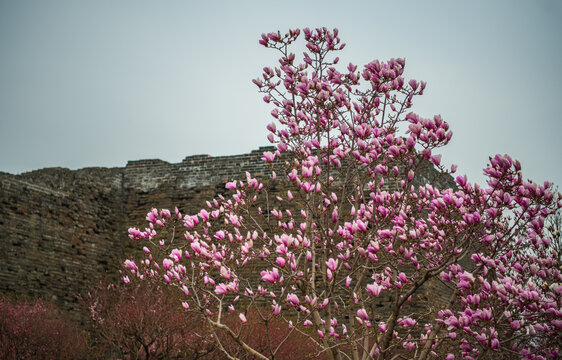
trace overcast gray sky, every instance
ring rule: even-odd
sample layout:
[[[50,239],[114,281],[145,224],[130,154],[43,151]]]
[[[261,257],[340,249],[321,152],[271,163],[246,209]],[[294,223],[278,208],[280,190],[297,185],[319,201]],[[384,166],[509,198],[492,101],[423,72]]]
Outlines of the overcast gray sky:
[[[562,2],[539,0],[518,1],[220,1],[10,1],[0,0],[0,171],[15,173],[56,166],[72,168],[124,166],[128,160],[158,158],[174,163],[194,154],[227,155],[245,153],[269,143],[266,139],[270,108],[263,103],[251,79],[259,75],[263,66],[275,64],[277,54],[258,45],[260,33],[298,27],[337,26],[347,47],[341,55],[343,65],[351,61],[360,66],[376,58],[406,57],[406,77],[428,81],[427,92],[415,102],[414,110],[424,117],[441,114],[454,131],[453,142],[442,151],[445,164],[458,163],[460,173],[467,173],[471,181],[483,182],[482,170],[491,154],[508,153],[522,162],[525,177],[538,181],[550,180],[562,185],[561,147],[562,121]]]

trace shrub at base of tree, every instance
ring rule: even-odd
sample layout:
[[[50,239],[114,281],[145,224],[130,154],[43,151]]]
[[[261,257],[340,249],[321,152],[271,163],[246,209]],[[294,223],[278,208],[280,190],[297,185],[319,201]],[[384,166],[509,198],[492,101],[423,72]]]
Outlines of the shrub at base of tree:
[[[126,285],[98,285],[86,296],[82,297],[82,302],[92,321],[91,351],[90,358],[154,359],[223,359],[224,355],[217,347],[213,337],[218,336],[227,351],[240,359],[252,359],[245,350],[224,331],[210,332],[202,316],[195,312],[185,311],[174,290],[153,283],[145,282]],[[269,346],[278,347],[291,331],[286,322],[279,319],[264,321],[263,314],[266,309],[258,309],[247,314],[247,321],[242,323],[237,314],[225,314],[225,323],[240,334],[241,340],[266,353]],[[286,340],[287,345],[276,356],[281,359],[289,359],[324,358],[318,354],[321,349],[309,342],[307,337],[295,331]]]
[[[209,334],[200,319],[184,311],[177,297],[169,289],[150,283],[142,283],[128,286],[118,285],[100,285],[95,288],[86,296],[82,296],[82,301],[92,321],[92,338],[91,343],[92,351],[97,358],[149,359],[196,359],[201,358],[213,352],[215,348],[213,341],[209,341]]]

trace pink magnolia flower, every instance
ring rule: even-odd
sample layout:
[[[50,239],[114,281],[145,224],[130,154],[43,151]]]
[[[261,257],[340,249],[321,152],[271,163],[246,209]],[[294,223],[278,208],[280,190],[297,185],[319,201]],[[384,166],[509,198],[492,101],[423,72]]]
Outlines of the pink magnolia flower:
[[[222,283],[221,283],[217,285],[215,289],[215,293],[220,294],[218,295],[223,295],[227,293],[228,291],[228,286],[226,284]]]
[[[280,276],[277,268],[274,267],[271,271],[267,270],[262,271],[260,274],[261,274],[262,280],[267,281],[265,282],[275,283],[276,280],[280,278]]]
[[[276,263],[281,267],[284,267],[286,263],[286,262],[285,258],[281,257],[277,257],[276,259]]]
[[[204,209],[202,209],[199,213],[199,217],[201,217],[201,219],[205,222],[207,222],[208,221],[210,217],[208,212]]]
[[[442,272],[441,275],[442,280],[446,282],[450,282],[451,281],[451,277],[450,273]]]
[[[223,277],[226,281],[230,280],[231,274],[229,270],[225,267],[221,267],[220,272],[221,277]]]
[[[357,316],[362,319],[364,320],[368,320],[369,318],[369,317],[365,309],[364,308],[360,308],[362,309],[357,310]]]
[[[172,250],[169,256],[174,259],[175,262],[179,262],[182,258],[182,255],[181,250],[180,250],[176,248]]]
[[[338,260],[334,260],[333,258],[329,258],[327,262],[326,260],[326,264],[329,270],[335,271],[338,265]]]
[[[164,259],[163,260],[163,265],[164,269],[168,270],[173,266],[174,262],[171,260],[167,258],[166,258]]]
[[[310,167],[302,166],[301,172],[303,177],[308,178],[312,177],[313,174],[312,167]]]
[[[152,212],[147,213],[146,220],[152,223],[156,222],[158,217],[158,214],[157,209],[154,208],[150,211]]]
[[[411,327],[415,325],[416,325],[416,321],[411,318],[407,317],[400,321],[400,324],[405,327]]]
[[[267,151],[269,152],[263,152],[263,160],[269,163],[271,163],[273,162],[275,158],[275,154],[271,152]]]
[[[276,127],[275,123],[271,122],[273,123],[268,124],[267,127],[267,128],[271,133],[275,133],[276,131]]]
[[[242,313],[240,313],[239,316],[240,320],[244,323],[248,322],[247,321],[247,320],[246,316]]]
[[[127,259],[124,263],[124,266],[129,269],[136,272],[137,270],[138,272],[138,268],[135,262],[131,260]]]
[[[200,254],[202,251],[200,244],[197,242],[192,242],[190,245],[191,249],[197,254]]]
[[[382,287],[375,283],[374,283],[366,285],[366,289],[374,296],[378,296],[380,293],[382,289]]]
[[[292,306],[297,307],[300,303],[300,301],[297,295],[293,293],[291,293],[287,295],[287,302],[289,302]]]
[[[367,229],[368,224],[359,219],[358,218],[355,222],[356,226],[358,231],[363,232],[365,232]]]

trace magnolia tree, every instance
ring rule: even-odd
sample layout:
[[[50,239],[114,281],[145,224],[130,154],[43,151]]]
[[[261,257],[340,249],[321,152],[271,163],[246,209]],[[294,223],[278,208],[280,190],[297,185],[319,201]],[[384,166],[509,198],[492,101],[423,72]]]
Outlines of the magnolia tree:
[[[540,184],[523,180],[520,163],[505,155],[493,156],[484,172],[488,177],[486,188],[468,182],[466,176],[458,176],[451,186],[425,185],[428,168],[449,178],[456,168],[445,169],[436,150],[449,142],[453,133],[440,116],[425,119],[410,111],[414,97],[423,94],[426,83],[402,78],[405,64],[404,58],[370,62],[361,69],[351,63],[339,69],[337,52],[344,48],[336,30],[320,29],[263,34],[259,43],[282,54],[277,67],[264,67],[262,77],[254,80],[265,101],[273,106],[268,139],[277,149],[263,153],[263,160],[275,168],[270,180],[259,180],[246,173],[246,179],[225,183],[232,196],[219,196],[193,216],[156,209],[147,214],[149,225],[145,230],[129,229],[130,238],[145,245],[146,259],[126,261],[125,266],[133,277],[163,281],[184,291],[183,308],[199,313],[214,334],[225,334],[256,359],[274,358],[287,341],[272,342],[266,350],[256,351],[238,336],[240,328],[253,326],[246,318],[248,311],[255,311],[266,325],[272,318],[283,319],[290,330],[306,336],[321,350],[313,355],[334,359],[470,359],[505,358],[543,359],[558,358],[562,325],[562,285],[559,258],[544,232],[544,223],[562,204],[549,183]],[[306,48],[300,63],[291,49],[303,34]],[[224,322],[225,311],[239,316],[241,327],[229,326]],[[227,357],[234,358],[220,341],[226,337],[214,336]],[[283,193],[271,193],[268,188],[277,182]]]

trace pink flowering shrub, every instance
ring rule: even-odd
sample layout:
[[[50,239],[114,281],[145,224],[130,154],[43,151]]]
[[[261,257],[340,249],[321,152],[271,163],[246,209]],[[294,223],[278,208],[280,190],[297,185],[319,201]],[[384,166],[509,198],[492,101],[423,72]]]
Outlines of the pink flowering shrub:
[[[125,261],[127,283],[131,277],[159,280],[180,289],[182,307],[201,316],[213,335],[222,332],[253,358],[275,358],[289,342],[281,340],[279,347],[258,348],[239,334],[239,327],[228,320],[233,313],[240,323],[251,323],[247,311],[268,305],[261,321],[284,321],[291,330],[307,337],[328,359],[497,359],[556,359],[559,353],[562,324],[562,282],[559,257],[545,231],[545,223],[562,205],[560,197],[547,181],[541,184],[524,180],[520,163],[506,155],[494,155],[484,171],[488,178],[486,187],[470,183],[465,176],[456,176],[455,184],[443,185],[457,167],[444,168],[439,151],[453,136],[448,124],[439,115],[426,119],[410,111],[415,97],[423,94],[426,83],[403,78],[405,59],[375,60],[360,68],[353,63],[340,67],[336,53],[344,48],[336,30],[319,29],[263,34],[259,44],[281,53],[277,67],[264,67],[262,76],[254,81],[265,101],[273,106],[268,138],[276,150],[264,152],[263,159],[278,172],[269,179],[257,179],[247,173],[245,179],[226,183],[232,195],[211,200],[196,215],[155,209],[147,214],[147,229],[130,228],[130,237],[144,247],[146,258]],[[224,356],[232,356],[222,335],[212,337]],[[303,35],[305,50],[300,60],[291,50]],[[282,194],[271,194],[268,188],[278,182],[288,191]]]
[[[83,358],[87,353],[87,337],[85,332],[80,329],[76,323],[64,316],[50,304],[42,301],[17,301],[2,297],[0,301],[0,359],[74,359]]]

